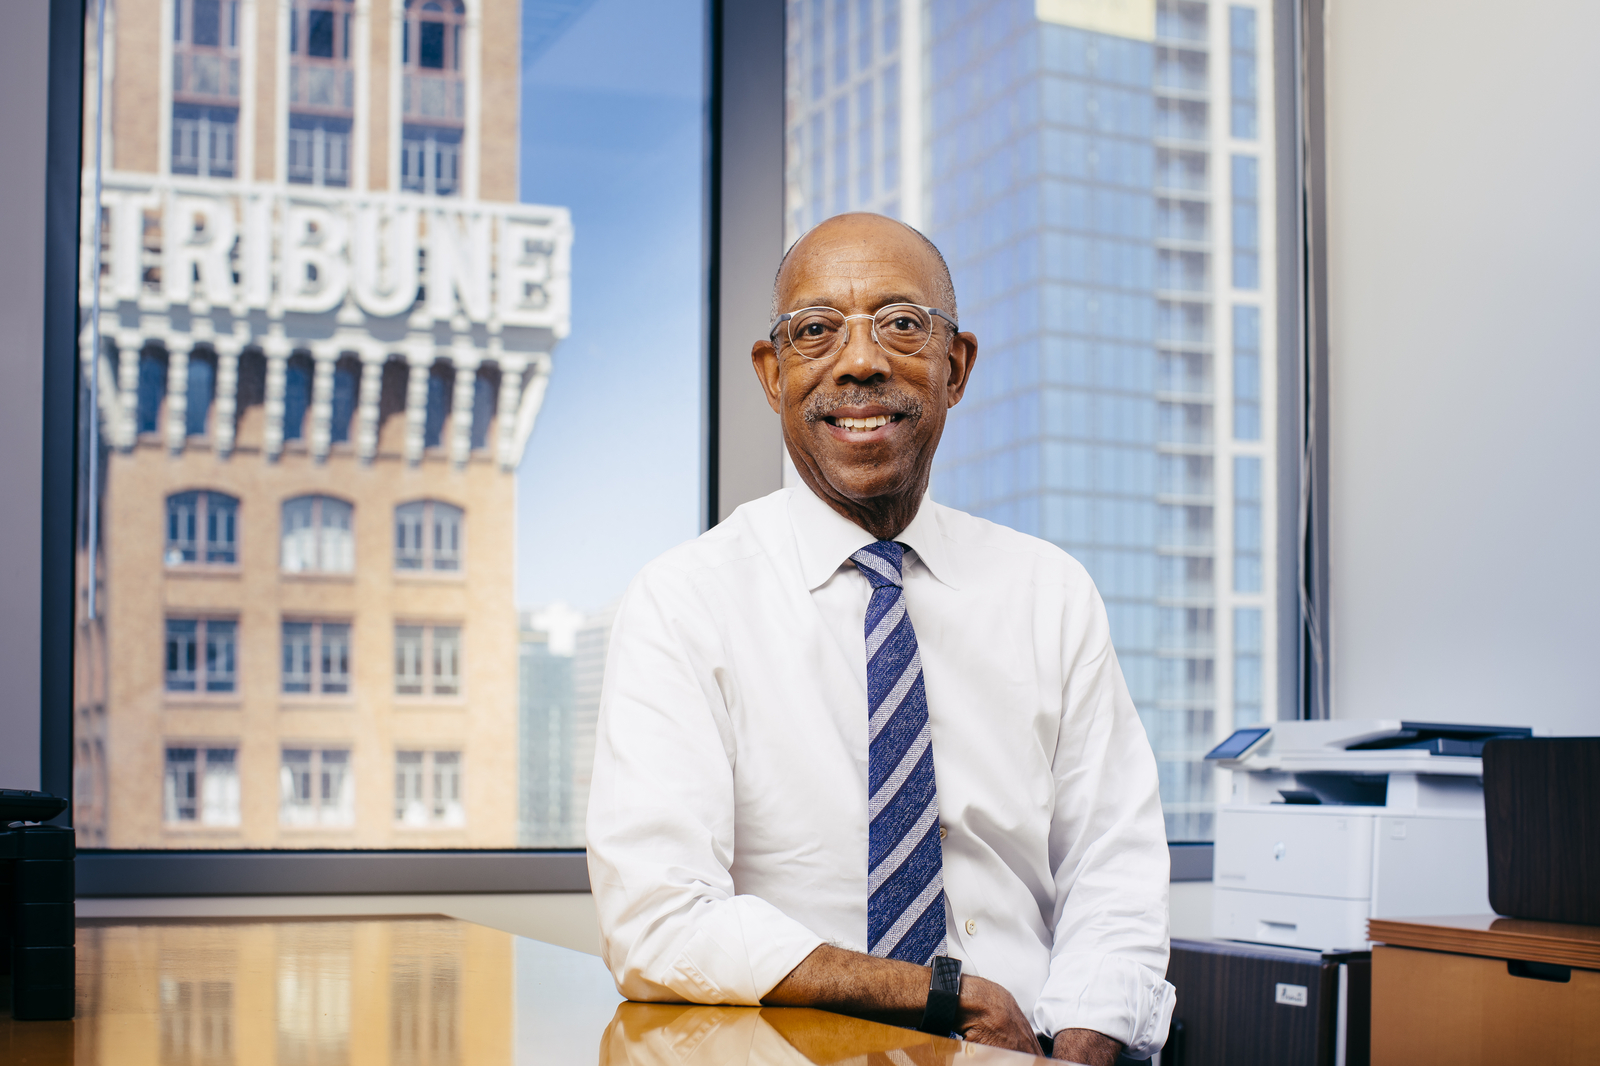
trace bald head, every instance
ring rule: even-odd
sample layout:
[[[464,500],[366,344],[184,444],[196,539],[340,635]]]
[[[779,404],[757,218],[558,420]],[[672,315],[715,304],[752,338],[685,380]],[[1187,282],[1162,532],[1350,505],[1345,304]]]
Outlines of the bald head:
[[[780,262],[773,284],[771,316],[774,320],[781,314],[796,308],[784,306],[784,273],[792,257],[810,242],[840,237],[866,242],[883,242],[885,254],[908,254],[923,261],[919,265],[927,277],[935,306],[959,321],[955,292],[948,267],[939,249],[920,231],[902,222],[879,214],[860,212],[833,216],[806,233],[791,246]]]
[[[977,338],[954,327],[955,297],[948,269],[937,249],[917,230],[882,215],[859,213],[836,216],[811,229],[785,256],[774,284],[774,318],[806,308],[830,308],[836,316],[813,316],[801,323],[802,335],[815,339],[831,319],[838,327],[837,342],[825,353],[810,344],[797,347],[794,336],[760,338],[752,346],[752,364],[773,409],[780,416],[787,450],[804,484],[838,513],[880,539],[891,539],[908,526],[921,504],[948,409],[960,401],[978,351]],[[937,308],[944,316],[930,323],[935,332],[915,351],[902,350],[893,341],[916,317],[895,311],[881,325],[875,321],[884,311],[908,305]],[[874,325],[850,327],[859,318],[873,319]],[[879,330],[889,330],[887,346]]]

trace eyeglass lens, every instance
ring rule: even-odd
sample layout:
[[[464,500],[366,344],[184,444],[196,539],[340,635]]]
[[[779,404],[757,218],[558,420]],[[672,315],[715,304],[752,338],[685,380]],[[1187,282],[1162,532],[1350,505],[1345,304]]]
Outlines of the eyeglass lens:
[[[911,305],[891,305],[880,310],[873,316],[871,326],[876,342],[888,353],[900,355],[916,355],[928,345],[932,332],[931,316],[921,308]],[[809,359],[823,358],[836,352],[848,339],[848,323],[845,315],[835,309],[818,307],[801,310],[788,322],[790,343],[800,355]]]

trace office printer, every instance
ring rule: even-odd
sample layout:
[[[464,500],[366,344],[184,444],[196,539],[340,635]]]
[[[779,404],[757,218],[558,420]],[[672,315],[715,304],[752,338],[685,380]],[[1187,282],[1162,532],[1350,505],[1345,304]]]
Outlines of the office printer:
[[[1214,856],[1213,935],[1219,938],[1327,950],[1367,948],[1367,918],[1489,913],[1481,753],[1487,739],[1530,735],[1531,729],[1389,721],[1323,720],[1278,722],[1237,730],[1205,757],[1233,773],[1231,799],[1219,809]]]

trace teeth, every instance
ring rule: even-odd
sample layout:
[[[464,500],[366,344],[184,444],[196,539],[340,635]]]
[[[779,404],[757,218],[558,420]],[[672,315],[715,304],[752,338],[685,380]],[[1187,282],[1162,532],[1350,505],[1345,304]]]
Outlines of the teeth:
[[[838,425],[849,430],[868,431],[875,429],[887,424],[892,420],[891,416],[875,416],[868,418],[852,418],[842,417],[835,419]]]

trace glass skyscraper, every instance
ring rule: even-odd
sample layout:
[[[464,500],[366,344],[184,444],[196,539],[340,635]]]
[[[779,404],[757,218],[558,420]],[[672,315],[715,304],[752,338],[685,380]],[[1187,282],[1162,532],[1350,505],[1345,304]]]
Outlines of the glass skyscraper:
[[[953,411],[935,464],[933,491],[939,501],[1060,544],[1088,567],[1105,601],[1121,666],[1157,754],[1170,840],[1210,840],[1215,791],[1203,754],[1231,726],[1270,716],[1267,639],[1270,454],[1262,449],[1271,392],[1265,388],[1271,269],[1263,174],[1257,41],[1270,11],[1247,5],[1104,0],[877,0],[892,10],[904,78],[895,123],[914,112],[912,137],[897,129],[896,197],[828,197],[840,187],[829,176],[875,169],[867,145],[887,142],[858,134],[865,112],[842,109],[852,78],[841,66],[821,82],[797,76],[824,58],[881,53],[850,33],[890,18],[868,0],[798,0],[790,5],[789,238],[840,210],[880,210],[921,227],[946,255],[956,284],[961,322],[981,339],[980,358],[965,400]],[[837,135],[839,115],[849,115],[855,140]]]

